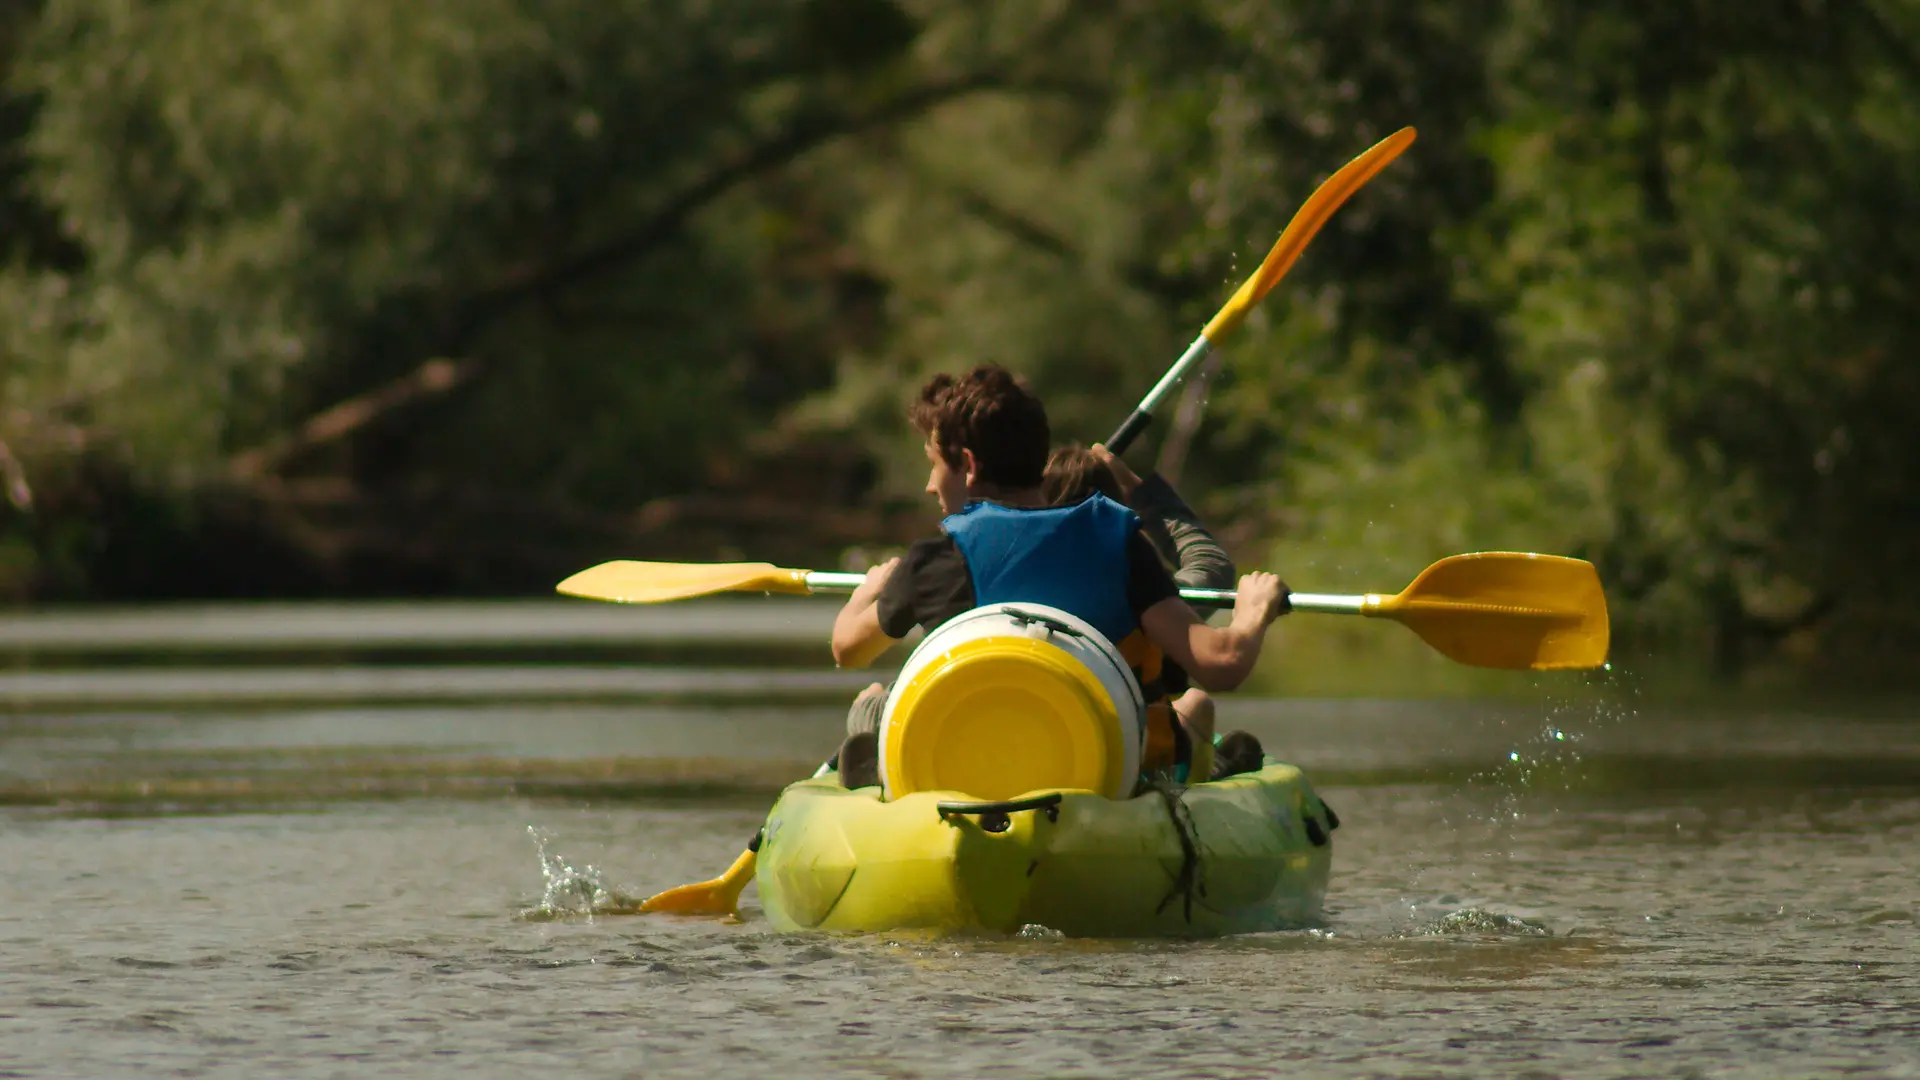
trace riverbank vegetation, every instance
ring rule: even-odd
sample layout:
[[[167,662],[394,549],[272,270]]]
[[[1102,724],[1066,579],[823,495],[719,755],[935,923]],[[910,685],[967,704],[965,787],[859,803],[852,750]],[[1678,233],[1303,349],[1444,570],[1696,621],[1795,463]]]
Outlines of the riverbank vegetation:
[[[1724,665],[1896,660],[1920,644],[1920,365],[1915,365],[1920,195],[1920,7],[1909,0],[1722,0],[1603,6],[1556,0],[1470,5],[1224,0],[972,4],[932,0],[470,0],[463,4],[342,5],[314,0],[40,0],[0,12],[0,590],[18,602],[171,597],[541,592],[570,571],[607,556],[852,563],[932,527],[902,402],[925,373],[993,360],[1029,374],[1049,400],[1059,438],[1104,437],[1251,267],[1318,181],[1385,134],[1411,123],[1422,138],[1346,207],[1226,348],[1205,405],[1168,420],[1133,456],[1176,475],[1239,555],[1311,590],[1396,589],[1433,557],[1487,547],[1579,554],[1600,565],[1623,643],[1697,649]]]

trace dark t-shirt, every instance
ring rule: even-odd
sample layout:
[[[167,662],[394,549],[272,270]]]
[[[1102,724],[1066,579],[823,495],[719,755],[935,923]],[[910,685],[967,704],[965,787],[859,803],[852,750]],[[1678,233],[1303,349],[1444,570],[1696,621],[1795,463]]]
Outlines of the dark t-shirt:
[[[893,639],[904,638],[916,624],[930,631],[950,619],[976,607],[974,586],[964,558],[952,537],[944,536],[914,542],[876,600],[880,629]],[[1156,603],[1180,595],[1172,577],[1145,534],[1137,530],[1128,538],[1128,604],[1136,618]]]

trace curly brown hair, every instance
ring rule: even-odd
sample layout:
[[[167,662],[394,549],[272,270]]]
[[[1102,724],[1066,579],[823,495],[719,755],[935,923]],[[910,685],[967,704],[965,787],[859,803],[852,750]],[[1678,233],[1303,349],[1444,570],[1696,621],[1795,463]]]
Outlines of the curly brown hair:
[[[977,367],[959,378],[944,374],[931,378],[909,409],[909,421],[921,435],[931,440],[948,467],[960,468],[963,449],[973,452],[980,482],[1012,491],[1040,486],[1048,459],[1050,431],[1044,407],[1021,379],[995,365]]]

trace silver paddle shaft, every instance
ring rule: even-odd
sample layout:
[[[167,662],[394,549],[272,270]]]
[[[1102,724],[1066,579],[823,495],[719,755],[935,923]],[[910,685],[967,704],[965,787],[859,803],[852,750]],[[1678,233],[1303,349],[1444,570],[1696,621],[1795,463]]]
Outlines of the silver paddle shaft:
[[[1202,334],[1194,340],[1183,354],[1141,401],[1137,411],[1152,414],[1177,387],[1190,370],[1209,354],[1212,348],[1211,342]]]
[[[1368,606],[1369,595],[1316,594],[1294,592],[1289,597],[1292,609],[1298,611],[1338,614],[1361,614]],[[815,571],[807,573],[806,582],[810,591],[816,593],[851,593],[861,584],[865,575],[861,573]],[[1231,606],[1236,600],[1236,590],[1185,588],[1180,590],[1181,597],[1191,603],[1222,607]]]

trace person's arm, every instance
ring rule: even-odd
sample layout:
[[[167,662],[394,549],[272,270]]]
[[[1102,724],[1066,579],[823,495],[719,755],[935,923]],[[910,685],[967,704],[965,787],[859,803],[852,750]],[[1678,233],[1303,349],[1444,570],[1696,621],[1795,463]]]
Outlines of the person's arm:
[[[1236,689],[1250,675],[1260,654],[1266,628],[1289,609],[1287,588],[1276,575],[1255,571],[1240,579],[1231,621],[1226,627],[1216,628],[1203,623],[1188,604],[1176,596],[1159,601],[1140,614],[1140,624],[1146,636],[1203,688],[1217,693]]]
[[[1175,584],[1182,588],[1231,589],[1238,574],[1227,552],[1166,480],[1155,473],[1142,480],[1125,462],[1098,443],[1089,449],[1107,465],[1132,507],[1142,517],[1142,529],[1154,546],[1173,564]]]
[[[1215,537],[1201,524],[1193,511],[1164,479],[1155,473],[1142,480],[1132,493],[1133,507],[1142,515],[1144,527],[1159,529],[1173,553],[1175,583],[1183,588],[1226,589],[1234,588],[1237,572],[1231,559]]]
[[[882,591],[901,561],[896,557],[871,568],[836,617],[832,635],[832,651],[837,666],[841,668],[865,668],[898,640],[886,634],[880,623],[878,601]]]

